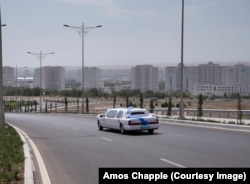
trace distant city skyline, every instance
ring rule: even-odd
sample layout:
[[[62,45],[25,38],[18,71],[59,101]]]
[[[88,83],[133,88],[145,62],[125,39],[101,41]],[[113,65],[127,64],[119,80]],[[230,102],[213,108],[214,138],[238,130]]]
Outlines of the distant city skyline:
[[[146,90],[159,91],[159,82],[165,82],[165,92],[177,92],[180,88],[180,64],[173,66],[158,67],[151,65],[143,64],[145,65],[136,65],[135,67],[114,69],[107,69],[95,67],[85,67],[84,79],[85,87],[89,89],[92,88],[105,89],[104,82],[109,81],[118,82],[114,90],[129,89],[137,89],[144,93]],[[184,91],[197,95],[201,93],[205,95],[213,95],[223,96],[226,92],[228,96],[237,92],[242,95],[250,95],[250,65],[239,64],[233,65],[225,65],[215,64],[212,62],[208,62],[210,63],[193,66],[185,66],[183,78],[184,80]],[[81,81],[81,68],[76,68],[66,69],[66,67],[56,66],[57,67],[47,66],[42,67],[43,75],[43,88],[50,88],[63,89],[66,81],[70,88],[71,84],[74,85]],[[33,69],[24,68],[16,69],[13,67],[5,66],[3,69],[3,82],[4,86],[29,86],[30,88],[39,86],[39,82],[40,80],[39,75],[40,68],[34,69],[34,72],[29,71]],[[122,85],[117,81],[122,81],[123,85]],[[124,84],[124,80],[128,82]],[[129,87],[129,80],[131,82]],[[34,86],[33,83],[33,77],[34,79]]]
[[[127,64],[107,65],[89,66],[84,66],[87,67],[95,67],[106,70],[107,69],[131,69],[129,68],[134,67],[137,65],[153,65],[160,68],[170,67],[174,67],[181,63],[171,63],[165,62],[167,63],[149,63],[131,64]],[[184,66],[188,67],[191,66],[196,66],[204,64],[209,64],[207,63],[211,62],[215,64],[218,64],[222,66],[231,66],[241,64],[245,65],[250,66],[250,62],[245,61],[229,62],[222,62],[206,61],[208,62],[204,62],[190,63],[191,64],[184,63]],[[54,65],[47,64],[42,66],[42,67],[47,66],[60,66],[64,67],[68,70],[72,70],[79,69],[80,71],[81,67],[80,64],[77,66],[71,65]],[[2,65],[6,67],[11,67],[21,69],[26,69],[24,68],[31,69],[35,69],[41,67],[39,66],[30,66],[16,65],[18,66]]]
[[[45,53],[55,52],[55,54],[47,57],[42,61],[42,66],[81,66],[81,56],[82,52],[81,41],[79,34],[73,30],[63,27],[64,24],[75,26],[81,26],[82,22],[88,27],[102,25],[102,28],[96,29],[89,32],[85,38],[84,52],[86,66],[115,66],[128,65],[132,66],[144,64],[174,66],[180,63],[181,25],[181,0],[155,0],[157,1],[145,0],[51,0],[36,1],[28,0],[19,1],[11,0],[0,0],[2,23],[8,26],[2,27],[3,47],[3,66],[19,67],[23,66],[39,68],[39,60],[33,56],[28,55],[27,52],[39,53],[41,51]],[[200,64],[205,64],[210,61],[221,65],[236,64],[239,62],[250,63],[250,54],[249,50],[250,42],[250,26],[248,18],[250,15],[249,9],[250,5],[250,0],[243,0],[239,1],[233,0],[185,0],[184,46],[184,65],[188,66]]]

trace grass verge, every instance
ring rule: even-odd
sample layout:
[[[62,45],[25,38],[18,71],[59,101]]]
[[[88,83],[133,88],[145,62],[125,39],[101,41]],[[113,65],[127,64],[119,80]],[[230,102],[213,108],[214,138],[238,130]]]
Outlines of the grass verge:
[[[22,184],[24,181],[24,158],[23,147],[23,143],[20,137],[14,128],[7,124],[6,124],[1,128],[0,129],[0,183],[3,184]]]

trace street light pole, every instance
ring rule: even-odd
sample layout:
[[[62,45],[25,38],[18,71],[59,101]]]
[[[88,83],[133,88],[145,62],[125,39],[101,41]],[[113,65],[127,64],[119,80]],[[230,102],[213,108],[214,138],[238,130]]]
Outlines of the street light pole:
[[[42,60],[45,56],[49,55],[54,54],[54,52],[48,53],[42,53],[42,51],[41,51],[38,53],[26,52],[29,54],[37,56],[40,62],[40,72],[39,70],[40,74],[40,86],[39,84],[40,88],[40,114],[42,111]]]
[[[181,33],[181,78],[180,76],[181,80],[181,90],[180,94],[181,92],[180,96],[181,100],[179,106],[179,116],[182,120],[184,117],[184,109],[183,94],[183,69],[184,71],[183,67],[184,69],[183,58],[183,46],[184,42],[183,44],[184,40],[184,0],[182,0],[182,18]]]
[[[82,44],[82,62],[81,77],[81,82],[82,98],[82,105],[81,112],[83,115],[84,109],[84,93],[85,91],[84,86],[85,88],[84,81],[84,37],[85,37],[84,33],[85,35],[84,30],[84,23],[82,22],[81,32]]]
[[[83,115],[84,109],[84,38],[90,30],[97,28],[99,28],[103,26],[101,25],[100,25],[92,27],[86,27],[85,28],[84,23],[82,23],[81,27],[65,25],[62,26],[67,27],[68,27],[73,29],[77,31],[82,39],[82,61],[81,78],[81,82],[82,98],[82,105],[81,112]]]
[[[2,62],[3,64],[2,59],[2,27],[5,26],[6,26],[6,24],[2,24],[1,21],[1,9],[0,12],[0,128],[4,125],[5,121],[4,109],[3,98],[3,75]]]

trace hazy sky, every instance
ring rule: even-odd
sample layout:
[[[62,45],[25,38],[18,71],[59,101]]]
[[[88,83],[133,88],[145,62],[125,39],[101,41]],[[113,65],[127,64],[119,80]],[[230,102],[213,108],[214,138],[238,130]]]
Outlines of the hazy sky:
[[[63,27],[64,24],[75,26],[81,26],[82,22],[88,27],[102,25],[102,28],[95,29],[90,31],[85,38],[85,66],[92,66],[111,65],[164,64],[167,66],[175,66],[180,62],[181,34],[181,4],[182,0],[0,0],[2,23],[8,26],[2,27],[3,47],[3,66],[18,66],[39,67],[39,60],[35,56],[27,54],[27,51],[38,53],[41,51],[44,53],[55,52],[55,54],[44,58],[42,65],[81,66],[82,43],[81,38],[77,32],[69,28]],[[184,58],[184,64],[189,65],[200,63],[205,63],[212,61],[216,63],[239,62],[250,62],[250,0],[185,0]]]

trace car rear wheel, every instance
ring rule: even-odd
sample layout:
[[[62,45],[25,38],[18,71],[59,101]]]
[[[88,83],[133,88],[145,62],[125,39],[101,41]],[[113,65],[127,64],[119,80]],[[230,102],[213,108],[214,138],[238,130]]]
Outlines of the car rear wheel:
[[[153,134],[154,130],[155,129],[149,129],[148,132],[149,134]]]
[[[103,127],[101,126],[99,120],[98,123],[98,128],[99,130],[103,130]]]
[[[125,134],[124,126],[121,124],[120,125],[120,132],[121,134]]]

